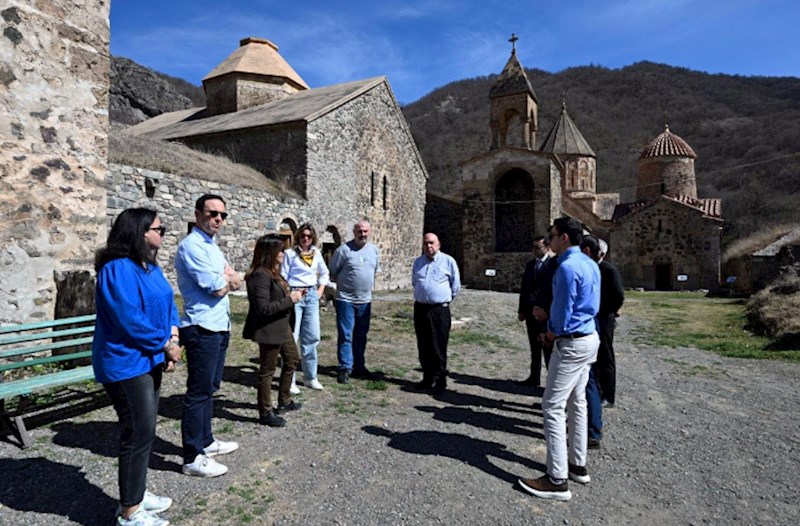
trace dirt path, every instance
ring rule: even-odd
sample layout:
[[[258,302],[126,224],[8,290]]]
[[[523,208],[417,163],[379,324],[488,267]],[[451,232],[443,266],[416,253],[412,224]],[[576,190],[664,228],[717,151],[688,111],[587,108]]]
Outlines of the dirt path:
[[[177,502],[165,516],[175,524],[204,525],[227,524],[325,525],[530,524],[796,524],[800,515],[794,480],[800,469],[800,425],[797,418],[799,365],[782,362],[727,359],[692,349],[651,348],[643,340],[643,322],[629,315],[620,319],[618,330],[619,393],[617,407],[605,413],[606,437],[603,449],[590,452],[591,485],[571,485],[574,495],[569,503],[544,502],[514,488],[517,477],[539,475],[545,455],[538,398],[507,380],[525,377],[529,354],[522,324],[515,321],[516,295],[466,290],[454,305],[454,315],[471,320],[453,332],[450,362],[452,391],[438,399],[408,389],[419,377],[409,302],[398,292],[375,304],[368,364],[390,374],[386,385],[355,381],[349,386],[338,386],[332,377],[322,377],[326,390],[303,394],[304,410],[289,417],[289,426],[278,431],[255,425],[252,351],[246,344],[230,356],[215,425],[219,437],[237,439],[243,447],[222,459],[232,470],[220,479],[200,480],[180,475],[180,401],[185,372],[179,371],[165,382],[157,442],[149,482],[151,490],[172,496]],[[0,525],[112,524],[116,493],[114,414],[108,406],[72,414],[34,415],[36,445],[26,452],[0,441]],[[323,313],[323,334],[330,335],[321,346],[322,371],[332,375],[336,356],[332,312]]]

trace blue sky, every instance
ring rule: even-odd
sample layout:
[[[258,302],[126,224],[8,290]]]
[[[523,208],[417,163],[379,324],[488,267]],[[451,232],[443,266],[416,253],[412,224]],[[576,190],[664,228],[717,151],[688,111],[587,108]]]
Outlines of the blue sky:
[[[235,49],[243,36],[259,36],[278,44],[280,53],[312,88],[386,74],[400,103],[411,103],[435,89],[455,80],[501,72],[510,52],[509,36],[516,32],[518,55],[524,66],[557,72],[570,67],[592,64],[615,68],[645,60],[714,73],[800,77],[800,0],[584,0],[538,1],[414,0],[389,2],[378,0],[280,0],[113,0],[111,10],[111,53],[200,85],[202,78]]]

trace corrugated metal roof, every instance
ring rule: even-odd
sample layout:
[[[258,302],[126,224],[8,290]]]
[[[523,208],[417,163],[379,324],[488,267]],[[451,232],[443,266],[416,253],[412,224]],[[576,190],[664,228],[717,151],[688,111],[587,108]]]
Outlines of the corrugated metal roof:
[[[489,98],[493,98],[520,93],[529,93],[538,104],[538,100],[525,72],[517,58],[516,53],[513,51],[506,65],[490,90]]]
[[[644,148],[639,159],[658,157],[688,157],[696,159],[697,155],[685,140],[671,132],[668,126],[665,126],[665,131],[654,139],[653,141]]]
[[[580,155],[597,157],[570,117],[567,112],[565,103],[562,103],[561,115],[552,127],[540,149],[540,151],[549,153],[575,155]]]
[[[233,73],[243,73],[288,79],[299,88],[308,89],[309,87],[299,75],[285,60],[278,52],[278,46],[266,39],[251,37],[240,40],[240,46],[229,56],[204,77],[203,81]]]
[[[164,140],[174,139],[291,122],[305,121],[309,122],[325,114],[382,83],[388,82],[385,76],[367,79],[314,89],[304,90],[275,101],[236,112],[205,117],[205,108],[185,110],[160,115],[130,128],[129,132],[135,135],[143,135]]]

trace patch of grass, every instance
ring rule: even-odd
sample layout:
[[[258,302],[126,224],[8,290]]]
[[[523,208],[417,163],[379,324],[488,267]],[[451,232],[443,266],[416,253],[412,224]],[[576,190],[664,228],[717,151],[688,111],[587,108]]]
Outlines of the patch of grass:
[[[222,424],[216,432],[219,434],[228,434],[232,432],[233,430],[233,426],[231,422],[230,421],[226,421],[222,423]]]
[[[381,380],[368,380],[365,386],[366,390],[379,391],[385,391],[388,386],[386,382]]]
[[[505,341],[501,338],[494,334],[484,333],[466,329],[458,329],[460,330],[451,331],[449,341],[451,345],[458,345],[462,344],[467,345],[476,345],[500,347],[505,346]]]
[[[627,292],[623,313],[635,312],[637,317],[643,318],[651,322],[642,334],[636,334],[637,342],[674,347],[691,347],[714,352],[722,356],[761,359],[785,359],[800,362],[800,353],[789,351],[770,351],[764,349],[771,343],[768,338],[756,335],[746,330],[745,308],[739,300],[725,298],[710,298],[698,293]]]

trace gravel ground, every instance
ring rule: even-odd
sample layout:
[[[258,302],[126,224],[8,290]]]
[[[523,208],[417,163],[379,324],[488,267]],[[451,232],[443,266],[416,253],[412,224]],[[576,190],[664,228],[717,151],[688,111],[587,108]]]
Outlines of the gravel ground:
[[[797,418],[798,392],[799,365],[785,362],[729,359],[692,349],[655,348],[646,343],[644,322],[627,309],[617,328],[618,405],[605,413],[606,436],[603,449],[590,451],[589,464],[592,481],[587,487],[572,483],[573,499],[567,503],[542,501],[515,488],[516,478],[538,476],[544,468],[545,450],[538,397],[508,380],[526,377],[529,356],[523,327],[516,319],[516,295],[466,289],[454,305],[454,316],[465,320],[452,332],[450,353],[451,391],[436,399],[409,389],[418,378],[409,293],[384,294],[373,304],[373,325],[367,352],[369,367],[387,372],[387,383],[356,381],[345,387],[334,383],[335,333],[332,311],[323,312],[323,341],[320,348],[323,392],[302,392],[303,410],[287,416],[289,424],[281,430],[256,425],[253,346],[237,339],[228,361],[214,424],[217,437],[239,441],[241,449],[219,459],[230,467],[229,475],[203,480],[180,475],[180,404],[186,370],[165,376],[158,432],[148,482],[151,490],[175,498],[174,507],[162,515],[179,525],[254,524],[292,525],[565,524],[760,524],[797,524],[800,512],[794,479],[800,471],[800,425]],[[24,452],[7,441],[0,442],[0,525],[112,525],[116,496],[116,418],[101,392],[88,388],[67,390],[28,419],[36,445]]]

